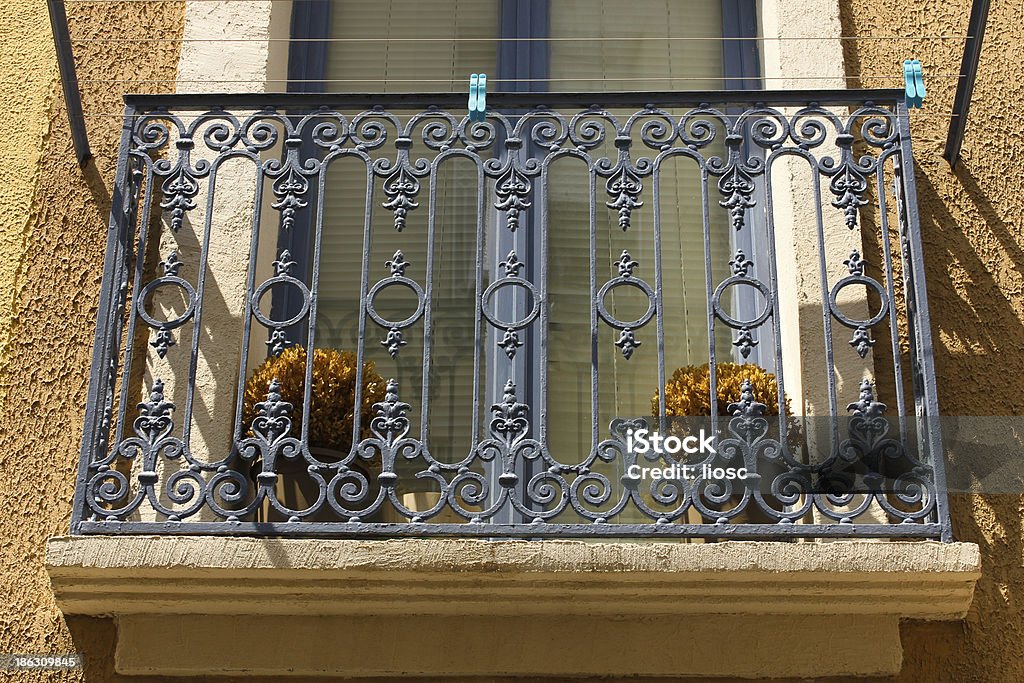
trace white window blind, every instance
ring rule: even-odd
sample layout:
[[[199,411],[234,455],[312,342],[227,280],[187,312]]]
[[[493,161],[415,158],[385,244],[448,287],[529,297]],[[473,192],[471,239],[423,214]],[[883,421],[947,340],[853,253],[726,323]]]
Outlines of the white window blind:
[[[590,41],[552,41],[549,45],[551,90],[580,91],[722,88],[721,44],[717,41],[662,41],[649,38],[722,35],[721,5],[717,1],[637,0],[627,3],[598,0],[553,0],[550,4],[550,35],[554,38],[596,38]],[[572,463],[591,447],[591,376],[589,263],[590,239],[588,178],[584,163],[555,163],[548,189],[549,210],[550,316],[548,406],[549,439],[554,456]],[[430,430],[432,454],[445,459],[464,457],[471,439],[475,234],[477,222],[475,170],[467,163],[450,163],[437,175],[433,353],[437,368],[431,379]],[[667,374],[679,366],[707,361],[707,322],[703,231],[699,171],[682,156],[666,165],[660,179]],[[480,70],[496,76],[497,41],[331,42],[325,76],[332,90],[381,92],[446,91]],[[320,282],[320,345],[356,348],[366,184],[363,163],[340,159],[328,172]],[[475,38],[499,36],[499,3],[463,0],[381,0],[371,3],[348,1],[334,3],[331,37]],[[658,383],[655,321],[636,333],[644,345],[627,361],[613,344],[618,333],[601,322],[598,343],[601,439],[611,417],[647,415]],[[606,208],[605,179],[597,179],[597,286],[617,273],[611,264],[625,248],[641,265],[636,274],[654,285],[653,181],[644,178],[643,207],[635,211],[629,232],[619,230],[616,210]],[[378,181],[374,196],[370,283],[386,275],[384,263],[399,247],[412,264],[406,274],[421,283],[425,280],[428,187],[424,184],[404,232],[396,233]],[[414,406],[420,404],[422,332],[421,323],[405,331],[407,345],[398,353],[397,375]],[[724,277],[729,251],[729,226],[714,194],[709,198],[711,246],[716,282]],[[608,310],[621,319],[637,318],[646,308],[646,297],[624,287],[607,297]],[[376,310],[389,319],[404,319],[415,306],[410,293],[379,297]],[[386,376],[396,367],[379,342],[386,333],[368,322],[366,350]],[[720,358],[731,350],[727,334],[718,339]],[[600,36],[644,38],[636,41],[600,41]],[[677,76],[702,80],[659,80]],[[481,389],[492,385],[481,376]],[[484,406],[496,397],[482,396]],[[486,205],[494,200],[489,186]]]

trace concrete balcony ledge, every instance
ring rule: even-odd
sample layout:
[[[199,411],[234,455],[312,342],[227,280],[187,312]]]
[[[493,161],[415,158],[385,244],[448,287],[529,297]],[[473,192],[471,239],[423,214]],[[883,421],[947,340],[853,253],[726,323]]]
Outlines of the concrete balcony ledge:
[[[46,562],[57,601],[64,613],[113,617],[119,626],[115,668],[123,674],[196,676],[225,675],[478,676],[495,674],[581,676],[614,675],[759,677],[892,674],[899,670],[902,656],[898,627],[900,618],[957,620],[966,614],[981,567],[977,545],[964,543],[847,541],[830,542],[598,543],[575,541],[491,541],[444,539],[340,540],[233,537],[79,536],[50,539]]]

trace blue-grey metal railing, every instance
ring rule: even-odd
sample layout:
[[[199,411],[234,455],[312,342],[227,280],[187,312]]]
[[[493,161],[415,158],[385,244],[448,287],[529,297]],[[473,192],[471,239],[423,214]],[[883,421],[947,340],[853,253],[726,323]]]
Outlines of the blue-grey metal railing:
[[[937,409],[907,113],[899,91],[556,94],[494,94],[486,123],[468,123],[460,95],[184,95],[127,97],[72,527],[73,533],[170,533],[377,536],[777,538],[843,536],[950,538]],[[690,429],[668,421],[669,336],[666,235],[695,230],[702,269],[685,277],[704,302],[687,337],[709,361],[707,427],[718,440],[715,452],[690,461],[697,469],[653,481],[638,474],[642,468],[675,464],[676,458],[638,453],[628,429]],[[311,411],[295,411],[316,401],[314,367],[305,365],[302,400],[287,400],[275,376],[243,425],[243,405],[256,365],[294,345],[310,356],[330,336],[349,339],[355,356],[347,449],[329,456],[310,446]],[[552,243],[576,229],[583,274],[580,353],[590,430],[574,452],[555,452],[553,389],[551,335]],[[465,393],[440,396],[431,385],[454,359],[434,327],[444,305],[441,282],[463,294]],[[643,396],[655,409],[605,422],[610,350],[620,376],[645,354],[658,379]],[[751,351],[774,380],[777,404],[804,394],[804,403],[774,417],[748,381],[723,411],[718,386],[722,362],[751,360]],[[581,225],[552,225],[556,163],[576,164],[582,180],[568,186],[585,209]],[[340,292],[325,288],[324,252],[332,237],[357,289]],[[431,444],[432,400],[463,433],[463,451]],[[457,229],[440,210],[439,186],[467,192],[468,223]],[[698,191],[664,200],[667,167],[684,161]],[[632,321],[607,304],[615,288],[636,290],[647,311]],[[416,298],[405,320],[381,312],[380,295],[397,286]],[[468,245],[455,283],[441,276],[442,254],[458,238]],[[344,162],[362,188],[329,211]],[[332,319],[327,301],[341,293],[357,303],[341,323]],[[627,247],[610,263],[625,238],[645,243],[654,260],[638,264]],[[747,470],[747,479],[714,479],[713,471],[730,465]],[[335,235],[338,205],[358,229]],[[424,264],[407,261],[402,240],[416,243]],[[685,201],[701,222],[679,224]],[[452,159],[464,165],[462,175],[441,176]],[[800,420],[816,391],[815,418]],[[298,498],[282,490],[301,478]],[[399,375],[413,367],[413,386]]]

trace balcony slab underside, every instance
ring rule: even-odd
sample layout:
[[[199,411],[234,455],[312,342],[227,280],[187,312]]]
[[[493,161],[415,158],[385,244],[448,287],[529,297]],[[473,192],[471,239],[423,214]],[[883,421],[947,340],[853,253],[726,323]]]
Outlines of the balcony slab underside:
[[[115,618],[118,629],[115,669],[128,675],[433,676],[756,676],[889,675],[900,669],[899,619],[953,620],[965,616],[980,569],[978,546],[967,543],[868,541],[807,542],[617,543],[443,539],[362,540],[240,537],[78,536],[50,539],[46,564],[63,613]]]

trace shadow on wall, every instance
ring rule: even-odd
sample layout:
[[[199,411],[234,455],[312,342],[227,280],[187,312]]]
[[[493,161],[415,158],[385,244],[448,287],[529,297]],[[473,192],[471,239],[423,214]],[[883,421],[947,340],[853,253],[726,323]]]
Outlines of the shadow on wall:
[[[946,415],[987,415],[1024,414],[1024,407],[1008,403],[1007,398],[1016,394],[1015,379],[1024,365],[1024,301],[1016,301],[1007,294],[1005,271],[1018,270],[1024,265],[1024,252],[965,164],[961,162],[955,175],[966,191],[962,194],[973,203],[980,220],[973,227],[979,234],[972,240],[965,231],[964,222],[955,218],[946,207],[947,200],[920,167],[917,179],[928,296],[934,339],[940,410]],[[1001,260],[998,253],[985,255],[979,247],[992,242],[984,237],[992,237],[1010,258]]]

